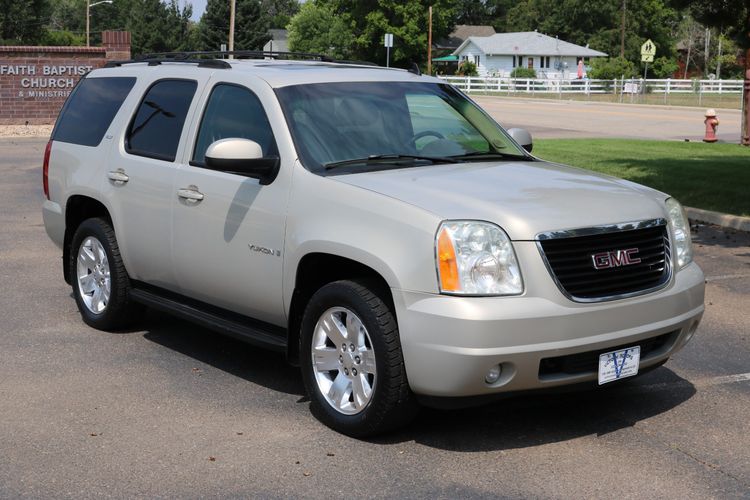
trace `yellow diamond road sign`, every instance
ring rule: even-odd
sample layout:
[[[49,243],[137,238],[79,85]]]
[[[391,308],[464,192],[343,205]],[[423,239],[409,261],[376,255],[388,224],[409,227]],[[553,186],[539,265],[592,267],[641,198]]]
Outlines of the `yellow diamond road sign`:
[[[641,50],[641,55],[642,57],[649,56],[653,57],[656,53],[656,45],[649,39],[642,45]]]

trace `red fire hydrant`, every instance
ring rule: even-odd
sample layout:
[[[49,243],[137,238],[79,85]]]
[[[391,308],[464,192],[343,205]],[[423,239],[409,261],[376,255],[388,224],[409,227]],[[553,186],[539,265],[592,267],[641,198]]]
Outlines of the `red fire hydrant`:
[[[709,143],[717,142],[716,129],[718,128],[719,122],[718,118],[716,116],[716,111],[713,109],[707,109],[705,115],[705,135],[702,141]]]

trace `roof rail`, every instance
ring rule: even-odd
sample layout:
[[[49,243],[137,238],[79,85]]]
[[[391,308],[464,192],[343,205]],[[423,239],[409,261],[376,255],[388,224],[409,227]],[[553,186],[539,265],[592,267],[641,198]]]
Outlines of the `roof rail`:
[[[106,64],[105,67],[118,67],[125,64],[146,63],[150,65],[159,65],[164,62],[189,63],[196,64],[200,67],[205,67],[217,69],[231,69],[231,65],[224,59],[230,55],[236,59],[314,60],[333,63],[358,65],[379,66],[374,63],[364,61],[336,60],[324,54],[299,52],[273,51],[192,51],[190,52],[169,52],[144,54],[132,60],[118,61],[112,61]]]
[[[231,69],[231,65],[223,60],[215,59],[204,59],[186,58],[182,59],[164,58],[149,58],[143,58],[108,62],[104,67],[106,68],[119,67],[126,64],[146,63],[150,66],[156,66],[161,64],[164,62],[169,62],[195,64],[199,67],[218,69]]]

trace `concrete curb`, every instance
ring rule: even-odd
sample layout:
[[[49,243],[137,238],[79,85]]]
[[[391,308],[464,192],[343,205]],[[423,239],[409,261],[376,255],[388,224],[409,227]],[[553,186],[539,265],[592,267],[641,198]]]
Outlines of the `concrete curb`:
[[[743,217],[695,208],[689,207],[685,207],[689,219],[691,220],[714,224],[725,228],[729,228],[750,233],[750,217]]]

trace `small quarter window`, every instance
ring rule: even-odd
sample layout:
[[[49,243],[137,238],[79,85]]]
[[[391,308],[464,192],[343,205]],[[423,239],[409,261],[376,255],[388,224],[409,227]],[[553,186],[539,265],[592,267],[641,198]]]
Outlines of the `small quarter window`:
[[[204,113],[195,146],[192,162],[199,166],[204,166],[206,149],[215,141],[226,138],[241,138],[253,140],[260,145],[264,156],[274,156],[279,154],[267,116],[258,97],[246,88],[230,84],[219,84],[214,87]]]
[[[135,77],[106,77],[102,78],[83,78],[73,91],[63,107],[52,135],[52,140],[92,147],[98,146],[111,123],[136,81]]]
[[[191,103],[197,87],[197,82],[189,80],[162,80],[152,85],[146,93],[129,128],[126,139],[126,150],[132,154],[170,161],[174,161],[185,120]]]

